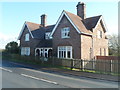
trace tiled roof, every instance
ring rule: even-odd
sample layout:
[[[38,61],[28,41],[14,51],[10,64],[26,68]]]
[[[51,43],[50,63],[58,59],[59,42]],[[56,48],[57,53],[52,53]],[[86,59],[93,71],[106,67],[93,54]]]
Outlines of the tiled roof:
[[[69,12],[65,11],[65,12],[69,17],[75,25],[80,31],[81,32],[82,32],[86,33],[91,34],[91,32],[92,31],[88,30],[87,29],[82,21],[82,19],[78,16]]]
[[[30,22],[26,22],[26,23],[34,38],[43,39],[44,37],[44,33],[47,32],[51,32],[53,29],[55,25],[51,25],[44,27],[42,27],[42,25]]]
[[[40,40],[40,41],[36,47],[40,47],[38,48],[45,47],[52,47],[52,40],[50,39],[51,40],[47,40],[43,39],[45,40]]]
[[[55,25],[48,25],[50,26],[46,26],[45,29],[46,32],[51,32],[53,29]]]
[[[44,37],[44,32],[45,34],[44,30],[38,29],[31,31],[32,34],[34,38],[43,39]]]
[[[87,18],[83,20],[84,24],[88,30],[92,30],[90,29],[95,28],[96,25],[102,15],[98,15],[100,16],[96,16],[88,18]]]
[[[80,31],[86,33],[91,34],[92,33],[91,30],[93,27],[94,29],[97,24],[99,20],[102,15],[91,17],[84,19],[82,19],[78,16],[67,11],[64,12],[69,16],[69,17],[72,21],[77,27]]]
[[[31,32],[32,31],[38,29],[40,29],[38,28],[42,25],[30,22],[27,21],[26,23],[27,25]]]
[[[45,32],[52,32],[53,29],[55,25],[51,25],[44,27],[39,27],[41,28],[31,31],[31,33],[32,33],[34,38],[36,38],[43,39],[44,37]]]
[[[78,16],[74,14],[67,11],[64,11],[74,24],[78,29],[79,31],[80,29],[80,32],[88,34],[86,33],[91,34],[92,34],[91,29],[95,27],[101,16],[101,15],[88,18],[84,19],[82,19]],[[26,23],[34,38],[36,38],[43,39],[44,37],[44,33],[47,32],[52,32],[52,31],[55,26],[56,25],[51,25],[44,27],[42,27],[42,25],[30,22],[26,22]]]

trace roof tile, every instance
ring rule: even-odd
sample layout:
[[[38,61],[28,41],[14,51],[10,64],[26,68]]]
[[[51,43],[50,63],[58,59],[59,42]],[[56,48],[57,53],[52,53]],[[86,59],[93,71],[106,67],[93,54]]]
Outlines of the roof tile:
[[[82,19],[78,16],[69,12],[65,11],[65,12],[69,17],[75,25],[80,31],[81,32],[87,33],[89,34],[93,33],[89,30],[87,30],[87,29],[82,21]]]
[[[32,31],[38,29],[40,29],[38,28],[42,25],[30,22],[27,21],[26,23],[27,25],[31,32]]]
[[[93,17],[87,18],[83,20],[84,24],[88,30],[91,30],[92,28],[96,28],[94,27],[98,24],[97,23],[99,20],[101,16],[100,14],[99,16],[95,16]]]
[[[26,23],[32,34],[34,38],[43,39],[44,39],[44,33],[47,32],[51,32],[53,29],[55,25],[51,25],[44,27],[42,27],[42,25],[30,22],[26,22]]]

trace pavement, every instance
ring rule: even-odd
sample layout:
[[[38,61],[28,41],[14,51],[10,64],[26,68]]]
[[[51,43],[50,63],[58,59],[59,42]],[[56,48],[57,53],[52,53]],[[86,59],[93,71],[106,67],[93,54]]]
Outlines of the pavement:
[[[51,67],[53,68],[49,67],[42,67],[38,65],[29,64],[23,63],[18,63],[26,66],[28,66],[30,68],[35,68],[33,69],[40,70],[49,72],[53,73],[52,72],[56,73],[65,74],[77,76],[90,78],[104,80],[113,81],[118,82],[119,80],[117,79],[119,79],[117,75],[116,76],[108,74],[100,74],[88,72],[76,71],[64,69],[56,68]]]
[[[1,65],[0,70],[2,70],[2,87],[5,88],[102,88],[102,89],[99,90],[103,90],[103,88],[111,88],[118,88],[118,82],[104,80],[89,78],[83,76],[74,75],[77,74],[72,71],[65,70],[61,71],[63,69],[52,68],[42,67],[38,65],[32,65],[28,64],[20,63],[9,61],[4,60],[3,62],[2,60],[2,67]],[[70,74],[73,73],[75,74]],[[85,90],[87,89],[82,89]]]
[[[105,74],[101,74],[86,72],[77,71],[65,70],[57,68],[42,68],[42,70],[48,70],[54,72],[58,72],[71,75],[77,76],[90,78],[97,79],[105,80],[118,82],[118,76],[109,75]]]

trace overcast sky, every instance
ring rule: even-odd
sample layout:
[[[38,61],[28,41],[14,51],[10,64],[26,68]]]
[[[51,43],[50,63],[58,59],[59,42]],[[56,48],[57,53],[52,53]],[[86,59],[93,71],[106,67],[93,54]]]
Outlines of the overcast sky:
[[[28,21],[32,22],[41,24],[40,23],[40,15],[45,14],[47,14],[47,23],[48,25],[55,24],[58,19],[58,18],[63,10],[69,11],[70,12],[76,14],[76,6],[78,2],[78,1],[74,2],[0,2],[0,10],[1,12],[0,17],[0,21],[3,21],[1,22],[0,23],[0,48],[4,48],[4,47],[8,42],[12,41],[16,41],[23,25],[25,21]],[[111,1],[109,2],[93,2],[95,1],[87,2],[86,1],[83,3],[86,3],[86,13],[87,17],[90,17],[99,15],[103,15],[103,17],[105,21],[106,25],[108,29],[108,34],[113,34],[113,33],[117,34],[118,32],[118,4],[117,0],[116,2]]]

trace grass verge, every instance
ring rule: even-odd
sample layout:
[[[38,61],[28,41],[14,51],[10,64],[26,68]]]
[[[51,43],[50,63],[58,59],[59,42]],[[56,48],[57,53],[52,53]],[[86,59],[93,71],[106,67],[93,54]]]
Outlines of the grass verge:
[[[91,70],[85,70],[87,69],[82,70],[74,68],[71,69],[70,67],[66,67],[58,65],[54,65],[50,62],[46,62],[41,59],[42,58],[38,58],[31,56],[33,57],[29,56],[21,56],[17,54],[4,54],[3,52],[2,59],[3,60],[8,60],[16,62],[21,63],[27,64],[38,65],[42,67],[58,68],[60,69],[69,70],[75,71],[86,72],[98,74],[107,74],[116,76],[120,76],[120,74],[116,73],[110,73],[106,72],[108,73],[104,72],[97,71]]]

